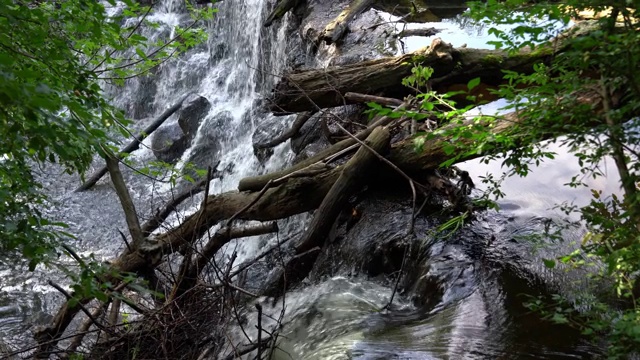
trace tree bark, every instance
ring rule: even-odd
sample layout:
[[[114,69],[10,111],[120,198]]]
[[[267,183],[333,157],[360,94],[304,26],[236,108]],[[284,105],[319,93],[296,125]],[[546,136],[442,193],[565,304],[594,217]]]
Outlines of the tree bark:
[[[332,21],[328,24],[320,35],[319,40],[324,41],[328,44],[331,44],[336,42],[342,38],[348,29],[349,23],[357,16],[370,8],[374,1],[375,0],[352,0],[349,5],[348,8],[343,11]]]
[[[299,0],[280,0],[277,4],[272,12],[268,16],[263,25],[265,27],[271,26],[273,22],[282,18],[286,13],[297,5]]]
[[[348,65],[298,71],[284,75],[273,91],[270,101],[273,113],[289,113],[338,106],[354,102],[344,98],[347,92],[375,94],[399,98],[409,94],[412,90],[402,85],[402,79],[410,75],[415,63],[433,68],[432,89],[441,92],[450,86],[459,84],[466,85],[471,80],[479,77],[483,84],[494,86],[502,84],[505,69],[526,74],[533,72],[533,64],[550,62],[559,52],[565,51],[568,43],[566,39],[578,36],[595,29],[593,24],[585,22],[575,26],[551,41],[548,46],[542,46],[533,51],[525,49],[515,54],[509,54],[505,51],[464,48],[455,48],[438,38],[433,40],[429,47],[401,56],[365,61]]]
[[[113,185],[121,203],[130,234],[133,240],[132,245],[135,248],[142,244],[144,236],[140,226],[139,219],[132,200],[119,168],[119,162],[113,155],[108,154],[106,158],[107,167],[111,177]]]
[[[300,254],[307,251],[316,246],[322,247],[325,239],[332,225],[342,210],[348,199],[368,176],[372,166],[376,163],[377,157],[367,148],[361,147],[353,157],[344,166],[340,175],[329,191],[316,211],[314,217],[305,233],[296,246],[296,253]],[[366,143],[372,150],[384,155],[388,149],[390,139],[390,135],[388,130],[382,127],[377,127],[367,138]]]

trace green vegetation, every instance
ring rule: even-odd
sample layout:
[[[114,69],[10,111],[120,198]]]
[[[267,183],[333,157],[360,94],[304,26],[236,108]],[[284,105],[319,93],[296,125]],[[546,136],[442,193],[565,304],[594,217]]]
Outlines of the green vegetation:
[[[554,157],[554,153],[546,148],[549,143],[559,143],[576,156],[581,169],[566,186],[573,187],[586,187],[585,179],[605,176],[600,165],[607,159],[615,163],[620,181],[621,194],[603,194],[595,190],[589,205],[580,207],[572,204],[559,204],[559,208],[568,214],[578,214],[588,231],[575,252],[543,261],[548,268],[588,267],[594,283],[611,285],[605,295],[571,302],[557,294],[550,299],[534,299],[525,304],[550,320],[576,327],[596,341],[607,339],[609,358],[625,358],[631,352],[640,348],[640,171],[640,46],[639,3],[630,1],[566,1],[561,4],[543,1],[533,3],[527,0],[488,1],[472,3],[468,16],[491,27],[489,31],[499,39],[492,44],[514,54],[526,47],[534,51],[549,51],[548,41],[557,36],[559,24],[569,27],[571,19],[579,19],[585,10],[600,13],[588,31],[562,40],[571,42],[569,47],[546,64],[536,64],[533,74],[505,73],[505,84],[496,92],[510,104],[504,109],[517,112],[518,121],[499,135],[490,131],[497,117],[483,117],[469,123],[459,116],[462,110],[448,109],[453,103],[427,89],[421,93],[422,110],[445,109],[444,113],[414,116],[421,119],[437,116],[438,124],[457,123],[466,125],[440,128],[430,133],[417,134],[415,141],[418,151],[426,138],[445,135],[451,138],[450,149],[444,149],[452,157],[441,166],[449,166],[469,154],[484,154],[483,162],[499,158],[507,170],[505,176],[526,176],[539,164]],[[484,196],[475,200],[486,204],[504,195],[500,189],[500,181],[492,175],[483,179],[489,186]],[[406,84],[416,88],[427,83],[430,72],[417,66]],[[456,228],[466,217],[460,216],[445,224],[447,229]],[[495,25],[509,25],[512,30],[503,30]],[[474,141],[456,142],[456,138],[466,138]],[[469,83],[469,90],[478,84],[477,80]],[[542,234],[550,239],[557,234]],[[585,290],[595,295],[595,288]]]
[[[215,10],[190,8],[193,18],[190,26],[175,29],[175,38],[152,41],[141,35],[140,28],[147,26],[158,26],[146,19],[151,9],[133,0],[125,0],[116,4],[115,0],[108,1],[107,7],[120,7],[119,15],[108,16],[106,7],[99,1],[44,1],[0,0],[0,139],[0,249],[5,254],[18,251],[29,261],[31,269],[41,262],[49,260],[60,240],[69,235],[62,231],[64,224],[49,222],[38,209],[47,201],[32,169],[48,162],[59,164],[69,173],[83,174],[96,154],[104,153],[102,146],[109,144],[119,131],[128,136],[127,122],[122,113],[105,100],[101,85],[110,83],[120,85],[127,79],[143,74],[175,55],[203,41],[206,35],[204,31],[193,26],[201,20],[210,18]],[[139,19],[132,23],[126,19]]]

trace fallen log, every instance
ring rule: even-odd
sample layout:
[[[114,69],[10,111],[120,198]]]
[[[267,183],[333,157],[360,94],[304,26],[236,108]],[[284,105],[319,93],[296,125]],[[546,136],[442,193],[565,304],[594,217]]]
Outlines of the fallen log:
[[[137,150],[144,139],[157,129],[172,115],[181,108],[182,104],[191,93],[189,93],[184,96],[175,104],[164,112],[147,127],[141,132],[135,136],[133,141],[129,143],[126,147],[119,151],[118,156],[117,154],[118,159],[123,159],[125,155]],[[94,186],[108,171],[107,165],[97,171],[86,181],[73,192],[79,192],[87,190]]]
[[[339,177],[329,191],[316,211],[314,217],[303,236],[296,245],[296,254],[300,254],[307,251],[316,246],[322,247],[325,239],[330,229],[349,198],[367,177],[370,172],[372,166],[376,163],[377,157],[371,150],[384,155],[388,149],[390,139],[390,135],[388,130],[382,127],[377,127],[367,138],[365,142],[372,150],[361,147],[351,159],[345,164]]]
[[[287,12],[293,8],[298,4],[299,0],[280,0],[277,4],[272,12],[268,16],[263,25],[265,27],[271,26],[273,22],[282,18]]]
[[[324,41],[328,44],[335,43],[343,37],[347,30],[350,22],[357,16],[370,8],[374,2],[374,0],[352,0],[347,9],[343,10],[334,20],[329,23],[321,33],[319,37],[319,41]]]
[[[318,153],[314,156],[299,163],[287,169],[263,175],[252,177],[248,177],[240,180],[238,187],[238,191],[252,191],[259,190],[265,186],[268,182],[288,175],[294,172],[307,168],[316,164],[321,165],[323,160],[333,155],[346,150],[358,144],[353,138],[347,138]],[[376,127],[389,125],[394,119],[392,116],[385,116],[373,121],[367,128],[356,135],[359,140],[363,140],[367,138]],[[406,109],[408,105],[404,104],[393,109],[396,111]]]
[[[515,54],[510,54],[504,51],[466,48],[455,48],[438,38],[434,39],[429,47],[401,56],[365,61],[353,64],[317,69],[303,70],[284,75],[273,91],[270,97],[271,110],[275,113],[289,113],[338,106],[354,102],[344,98],[347,92],[375,94],[399,98],[411,93],[411,89],[402,85],[402,79],[410,75],[415,63],[433,68],[432,89],[438,91],[450,86],[458,84],[466,85],[471,79],[480,78],[483,84],[496,86],[502,83],[505,69],[529,75],[533,70],[533,65],[537,63],[548,63],[559,53],[566,50],[569,42],[565,39],[578,36],[594,29],[594,24],[585,22],[577,25],[552,41],[548,46],[542,46],[533,51],[526,48]]]

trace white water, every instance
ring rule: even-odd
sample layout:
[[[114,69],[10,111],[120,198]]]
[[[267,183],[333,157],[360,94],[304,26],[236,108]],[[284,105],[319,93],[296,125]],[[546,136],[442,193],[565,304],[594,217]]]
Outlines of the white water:
[[[267,14],[267,0],[236,0],[216,3],[219,11],[212,20],[205,24],[209,38],[207,42],[160,66],[150,79],[130,79],[124,88],[106,87],[107,94],[111,94],[113,103],[127,112],[129,116],[136,117],[136,127],[140,127],[172,105],[186,93],[193,92],[208,99],[212,107],[202,122],[192,146],[198,144],[206,133],[214,133],[218,148],[219,165],[218,169],[225,169],[221,178],[212,181],[210,194],[236,189],[239,179],[283,167],[292,157],[288,143],[277,147],[273,156],[262,165],[253,154],[252,137],[257,125],[271,119],[271,115],[259,111],[257,99],[275,82],[273,75],[281,73],[286,55],[285,50],[286,41],[283,27],[276,25],[269,29],[263,29],[262,23]],[[103,181],[90,191],[83,193],[70,193],[78,181],[55,169],[48,169],[41,175],[56,199],[46,211],[53,217],[70,224],[70,231],[79,238],[71,244],[82,254],[94,253],[97,258],[106,260],[118,254],[122,249],[117,229],[126,229],[121,209],[108,182]],[[29,273],[20,267],[11,268],[2,266],[0,272],[0,339],[19,347],[27,346],[31,339],[31,326],[49,322],[49,314],[55,313],[63,297],[45,283],[50,279],[64,285],[67,281],[62,274],[43,267]],[[158,29],[142,28],[143,35],[150,39],[168,39],[175,36],[175,25],[184,27],[190,23],[182,0],[161,0],[147,20],[159,23]],[[147,216],[170,191],[170,186],[153,182],[124,169],[125,176],[139,214]],[[237,264],[258,252],[258,238],[246,238],[227,245],[238,252]],[[154,159],[148,138],[141,149],[132,154],[132,159],[141,166]],[[221,113],[229,113],[231,120],[222,127],[217,126],[215,120]],[[188,214],[200,202],[195,198],[193,208],[183,211],[173,219],[174,223]],[[108,7],[110,14],[121,12],[121,6]],[[183,156],[183,162],[190,155],[191,147]],[[287,122],[289,118],[281,117],[278,121]],[[175,115],[167,123],[178,121]]]

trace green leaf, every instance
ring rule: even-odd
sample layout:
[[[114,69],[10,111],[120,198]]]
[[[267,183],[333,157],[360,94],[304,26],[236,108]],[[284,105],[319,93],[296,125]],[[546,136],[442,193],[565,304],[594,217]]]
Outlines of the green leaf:
[[[546,267],[551,269],[555,268],[556,264],[556,261],[551,259],[543,259],[543,262]]]
[[[468,90],[470,91],[479,85],[481,81],[482,80],[478,77],[470,80],[467,85]]]

